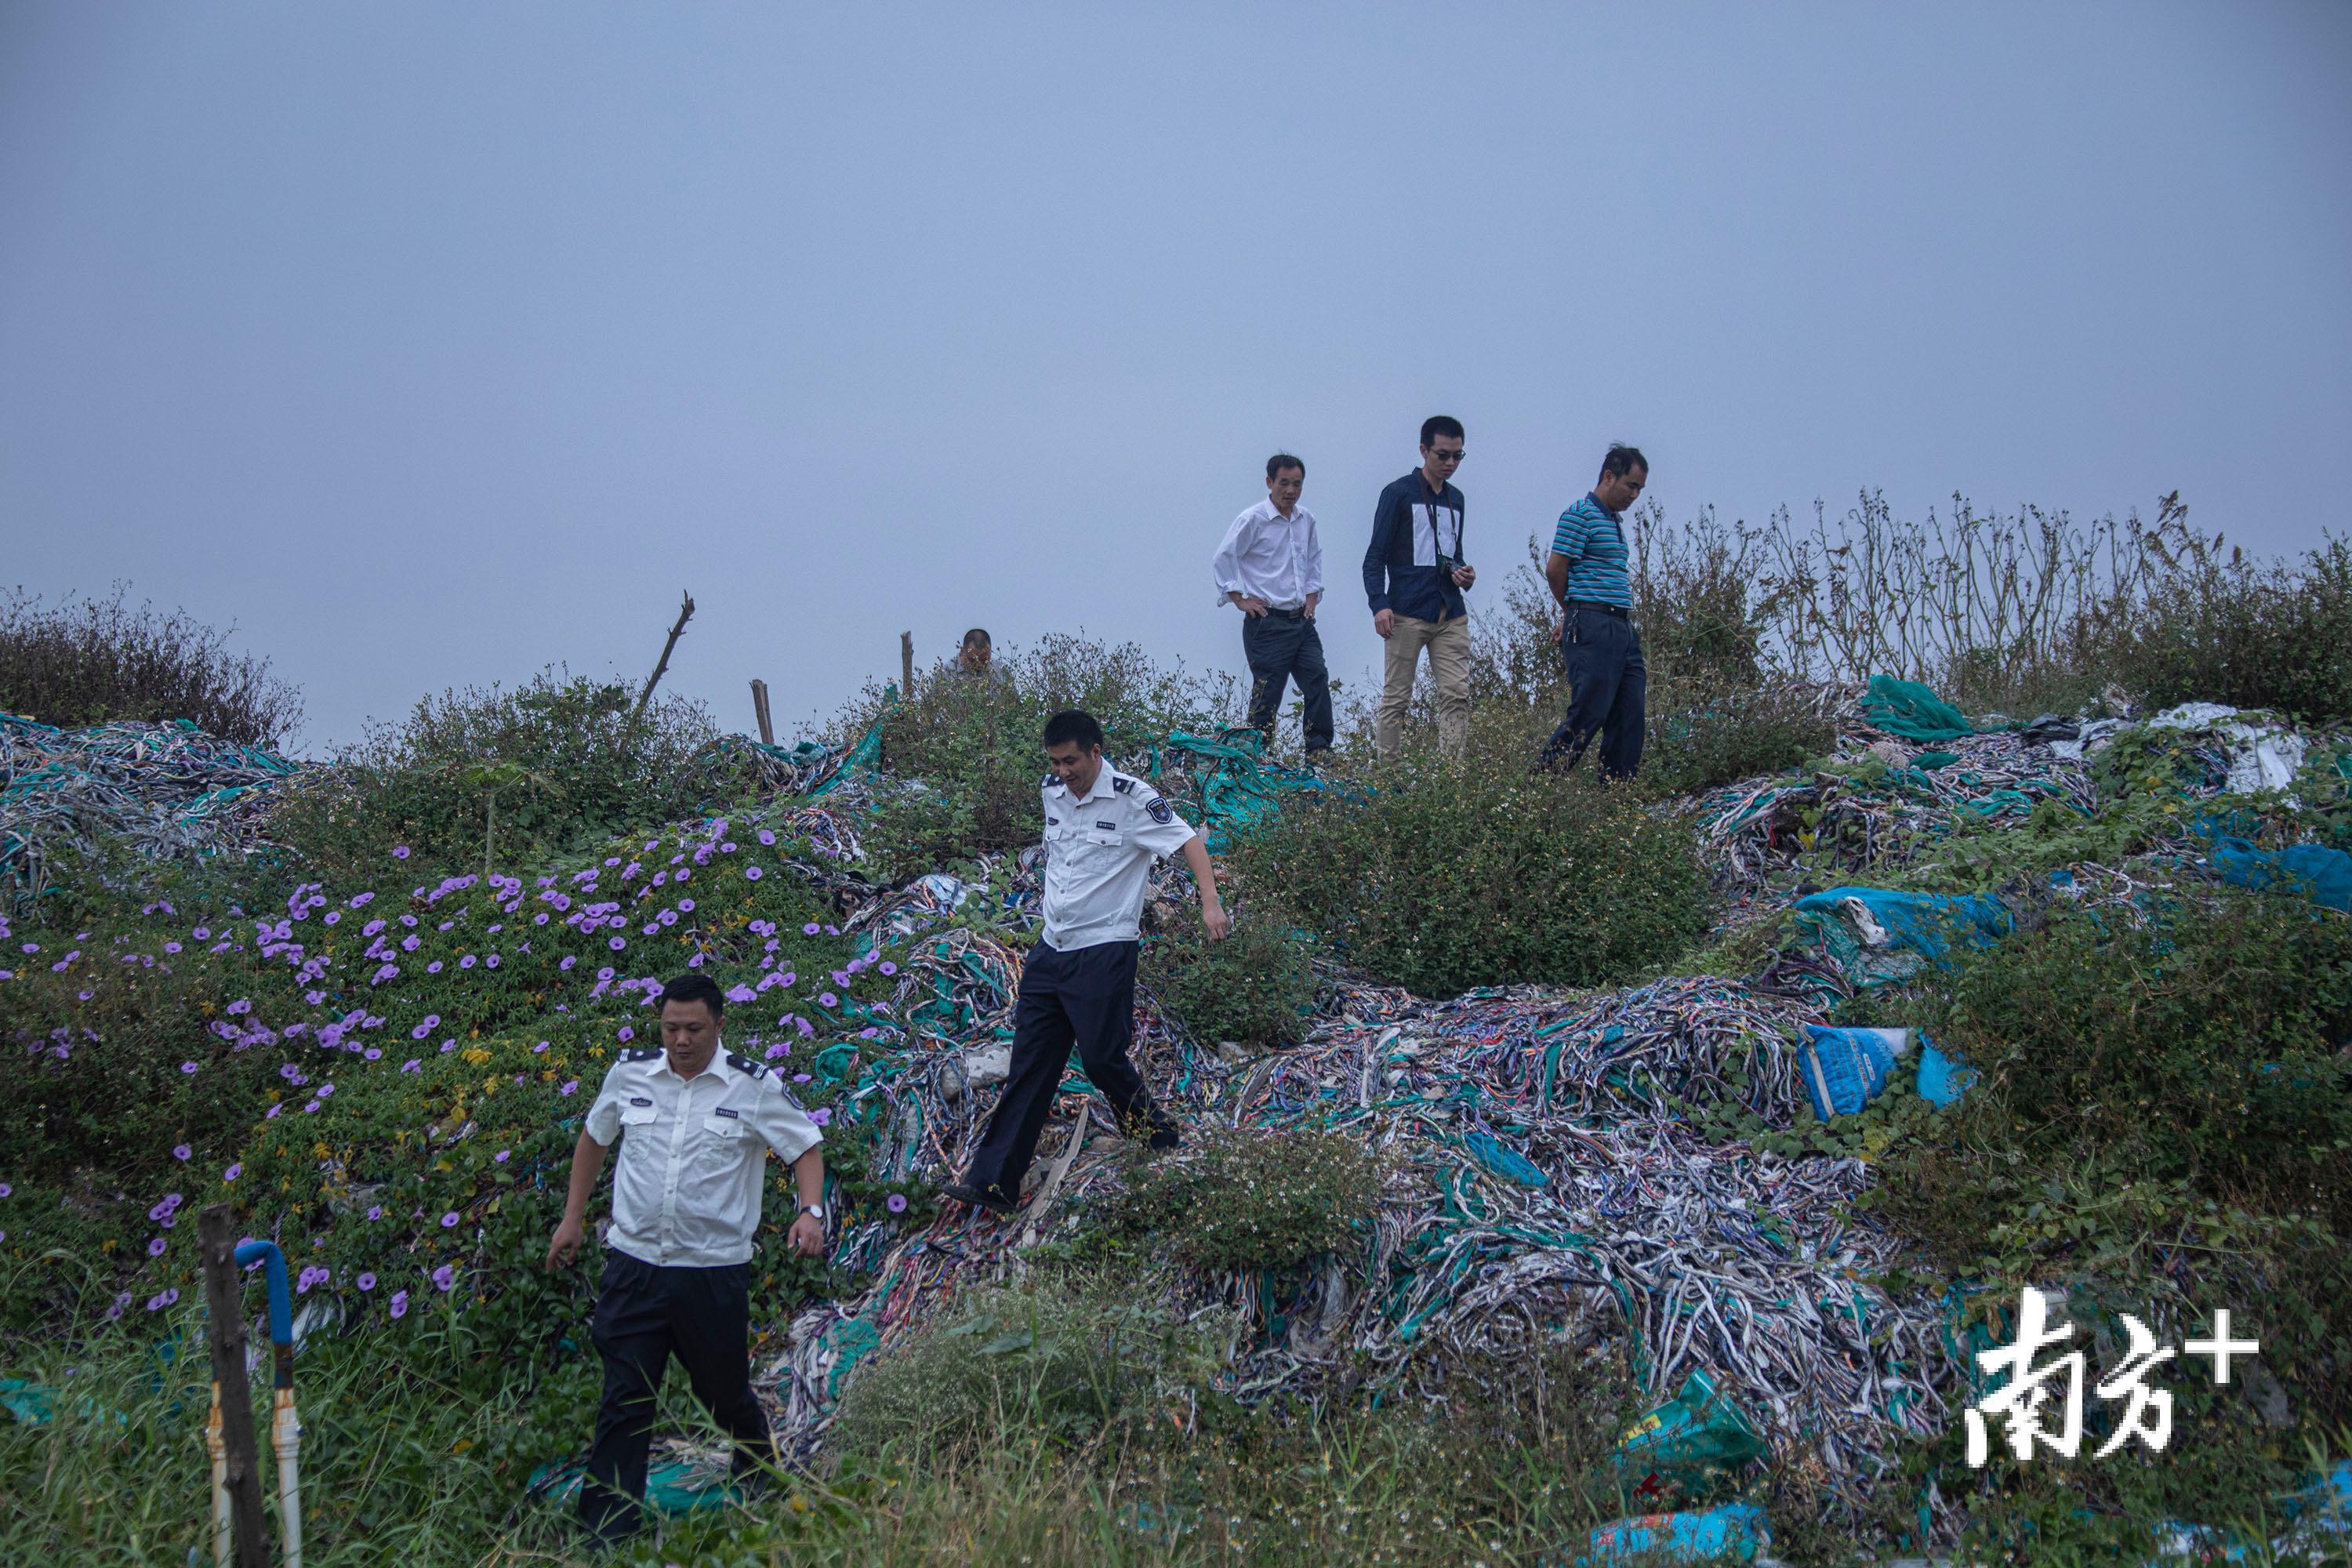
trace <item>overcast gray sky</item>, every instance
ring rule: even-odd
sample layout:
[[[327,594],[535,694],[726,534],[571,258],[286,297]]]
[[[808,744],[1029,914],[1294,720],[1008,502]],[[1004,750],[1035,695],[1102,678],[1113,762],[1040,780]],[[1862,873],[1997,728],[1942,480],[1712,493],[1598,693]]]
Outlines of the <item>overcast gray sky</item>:
[[[669,679],[748,727],[747,679],[764,675],[788,729],[895,665],[901,628],[931,658],[974,622],[1013,642],[1073,628],[1238,670],[1236,615],[1213,607],[1206,558],[1277,447],[1303,453],[1334,580],[1325,634],[1335,671],[1369,673],[1376,647],[1355,575],[1378,488],[1410,468],[1424,414],[1465,419],[1470,558],[1501,567],[1585,489],[1608,439],[1642,443],[1669,515],[1847,505],[1866,486],[1914,514],[1950,495],[2118,514],[2179,487],[2200,521],[2272,552],[2306,549],[2344,521],[2341,462],[2352,413],[2352,15],[2347,4],[1890,6],[1276,5],[832,6],[6,4],[0,24],[0,579],[52,595],[110,584],[226,623],[307,692],[313,749],[452,682],[520,678],[549,660],[643,679],[682,586],[701,606]]]

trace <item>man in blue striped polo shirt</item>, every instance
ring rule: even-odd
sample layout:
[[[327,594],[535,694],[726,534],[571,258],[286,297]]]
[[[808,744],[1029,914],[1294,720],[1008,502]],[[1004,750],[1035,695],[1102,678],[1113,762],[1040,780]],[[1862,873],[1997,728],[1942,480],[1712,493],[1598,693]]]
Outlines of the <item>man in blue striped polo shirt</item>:
[[[1634,447],[1612,445],[1593,490],[1562,513],[1545,570],[1547,583],[1564,613],[1556,632],[1571,695],[1565,715],[1538,759],[1538,768],[1564,772],[1573,767],[1596,731],[1601,734],[1600,757],[1604,773],[1613,778],[1631,777],[1639,763],[1644,734],[1646,671],[1637,631],[1631,623],[1632,597],[1622,513],[1642,494],[1647,480],[1647,461]]]

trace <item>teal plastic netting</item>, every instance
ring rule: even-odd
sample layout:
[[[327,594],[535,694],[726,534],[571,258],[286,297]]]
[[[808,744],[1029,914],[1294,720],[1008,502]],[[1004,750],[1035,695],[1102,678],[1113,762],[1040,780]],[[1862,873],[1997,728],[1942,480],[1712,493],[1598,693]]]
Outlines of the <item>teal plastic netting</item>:
[[[1944,742],[1965,738],[1977,732],[1961,712],[1943,701],[1926,685],[1881,675],[1872,677],[1859,704],[1864,716],[1874,727],[1918,742]]]

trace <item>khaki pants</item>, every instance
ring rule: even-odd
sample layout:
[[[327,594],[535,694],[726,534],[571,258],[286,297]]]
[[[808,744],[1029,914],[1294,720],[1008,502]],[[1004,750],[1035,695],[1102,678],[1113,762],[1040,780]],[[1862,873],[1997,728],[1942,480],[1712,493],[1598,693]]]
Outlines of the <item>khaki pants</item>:
[[[1376,748],[1382,763],[1394,763],[1402,753],[1403,728],[1423,647],[1427,647],[1437,706],[1441,746],[1457,754],[1465,742],[1469,700],[1468,677],[1471,646],[1466,616],[1433,622],[1400,615],[1394,617],[1392,630],[1384,646],[1384,687],[1376,719]]]

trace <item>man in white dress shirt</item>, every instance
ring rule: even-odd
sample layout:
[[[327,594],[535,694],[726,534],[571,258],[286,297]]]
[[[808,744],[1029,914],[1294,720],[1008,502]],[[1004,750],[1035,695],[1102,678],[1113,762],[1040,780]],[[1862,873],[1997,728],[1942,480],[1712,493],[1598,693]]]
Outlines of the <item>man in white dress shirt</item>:
[[[574,1152],[564,1215],[547,1252],[550,1270],[572,1262],[583,1241],[586,1206],[612,1142],[622,1144],[614,1184],[614,1211],[591,1335],[604,1364],[604,1395],[578,1505],[583,1525],[608,1543],[640,1528],[656,1394],[673,1352],[687,1370],[693,1391],[737,1445],[733,1468],[740,1476],[772,1457],[767,1418],[749,1379],[748,1267],[760,1218],[764,1158],[771,1149],[793,1171],[800,1206],[788,1243],[802,1257],[821,1258],[826,1245],[821,1132],[776,1074],[761,1063],[720,1048],[723,995],[708,976],[688,974],[671,981],[661,993],[662,1047],[622,1050],[587,1114]]]
[[[1285,452],[1267,459],[1267,499],[1240,514],[1229,527],[1212,562],[1220,598],[1232,603],[1244,613],[1244,651],[1254,682],[1246,723],[1265,734],[1269,747],[1286,680],[1296,678],[1304,704],[1304,749],[1309,756],[1330,747],[1334,731],[1328,668],[1314,616],[1323,592],[1322,554],[1314,517],[1299,502],[1304,482],[1303,461]]]
[[[1108,765],[1098,721],[1082,711],[1067,710],[1050,717],[1044,736],[1051,773],[1043,781],[1045,852],[1042,935],[1025,961],[1018,989],[1009,1079],[961,1182],[943,1183],[941,1192],[960,1202],[1003,1215],[1013,1211],[1075,1043],[1087,1079],[1108,1100],[1125,1134],[1159,1151],[1177,1146],[1176,1126],[1156,1105],[1127,1054],[1131,1037],[1141,908],[1153,860],[1181,851],[1194,879],[1206,935],[1219,941],[1229,932],[1203,839],[1150,784]]]

